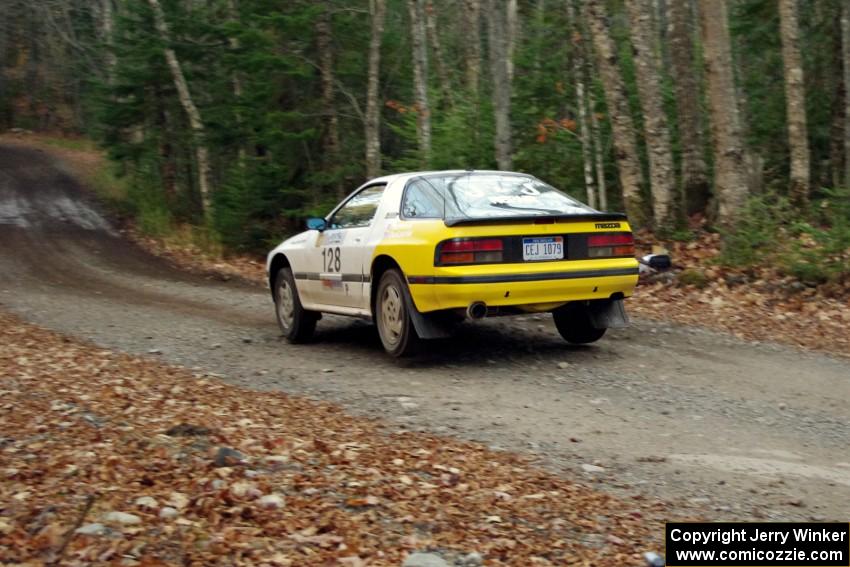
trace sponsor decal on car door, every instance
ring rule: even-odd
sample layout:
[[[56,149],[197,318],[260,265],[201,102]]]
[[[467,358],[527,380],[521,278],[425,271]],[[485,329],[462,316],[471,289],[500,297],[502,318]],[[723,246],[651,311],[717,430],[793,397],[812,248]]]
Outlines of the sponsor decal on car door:
[[[328,305],[355,308],[364,308],[365,291],[369,273],[367,264],[371,257],[368,239],[385,186],[379,185],[365,188],[350,199],[334,213],[329,222],[329,228],[318,238],[313,256],[321,264],[318,276],[318,286],[314,287],[316,294],[316,302]]]

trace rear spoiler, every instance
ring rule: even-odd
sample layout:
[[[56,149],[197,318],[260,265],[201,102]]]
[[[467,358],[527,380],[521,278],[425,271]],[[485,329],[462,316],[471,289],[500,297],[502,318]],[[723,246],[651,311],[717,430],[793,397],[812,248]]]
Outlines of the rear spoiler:
[[[450,227],[462,225],[485,224],[498,224],[545,220],[558,221],[589,221],[593,222],[616,221],[627,221],[627,216],[623,213],[609,213],[598,212],[598,213],[551,215],[519,215],[513,216],[446,219],[444,222],[446,226]]]

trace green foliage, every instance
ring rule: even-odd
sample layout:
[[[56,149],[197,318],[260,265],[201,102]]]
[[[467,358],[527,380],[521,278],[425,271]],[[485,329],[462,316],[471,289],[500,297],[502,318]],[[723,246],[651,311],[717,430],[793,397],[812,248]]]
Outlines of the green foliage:
[[[850,192],[843,190],[823,190],[827,197],[818,204],[814,218],[800,220],[798,211],[793,210],[785,198],[771,196],[752,199],[744,215],[740,218],[736,229],[724,235],[724,245],[720,260],[727,265],[739,267],[770,266],[807,284],[817,285],[829,282],[847,281],[850,277]]]
[[[815,285],[830,282],[850,280],[850,191],[844,190],[825,191],[827,198],[821,202],[820,213],[822,224],[812,224],[798,221],[793,228],[800,236],[791,243],[790,249],[782,256],[782,265],[787,272],[805,283]]]
[[[119,175],[117,164],[112,163],[108,163],[103,167],[97,168],[90,176],[87,180],[89,185],[103,202],[121,216],[131,215],[133,212],[129,198],[128,178]]]
[[[706,274],[702,270],[696,269],[687,269],[678,274],[677,280],[680,285],[687,286],[693,286],[701,289],[706,287],[710,281]]]
[[[772,194],[750,199],[745,210],[739,217],[735,229],[723,233],[723,247],[720,259],[722,263],[733,266],[750,267],[768,261],[778,249],[781,235],[787,231],[794,218],[795,214],[787,198]]]

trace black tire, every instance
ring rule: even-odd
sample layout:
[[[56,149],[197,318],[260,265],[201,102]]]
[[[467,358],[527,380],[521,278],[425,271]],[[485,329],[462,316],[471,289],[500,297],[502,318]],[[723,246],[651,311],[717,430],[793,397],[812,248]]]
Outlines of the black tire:
[[[602,338],[606,332],[607,328],[600,329],[593,327],[587,307],[581,304],[569,304],[553,311],[553,315],[556,327],[563,338],[568,342],[572,344],[587,344],[595,342]]]
[[[402,274],[397,269],[390,269],[383,273],[378,284],[373,314],[382,344],[386,352],[394,357],[403,357],[415,353],[419,342],[419,338],[415,330],[409,309],[409,293]]]
[[[312,338],[319,317],[318,313],[303,309],[297,291],[293,274],[290,268],[284,267],[279,270],[275,278],[274,296],[276,317],[282,333],[288,342],[295,344],[305,342]]]

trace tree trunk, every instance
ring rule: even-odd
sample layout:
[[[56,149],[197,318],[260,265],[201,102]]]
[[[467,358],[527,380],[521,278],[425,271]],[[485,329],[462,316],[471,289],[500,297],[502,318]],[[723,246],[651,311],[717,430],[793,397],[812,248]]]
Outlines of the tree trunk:
[[[330,7],[327,3],[323,12],[319,17],[316,23],[316,32],[319,61],[321,89],[321,103],[323,128],[322,139],[323,155],[322,159],[324,168],[334,173],[340,164],[339,120],[335,103],[334,59],[332,47],[332,31],[330,13]],[[337,197],[341,199],[344,195],[344,188],[341,178],[336,178],[335,183],[335,192]]]
[[[573,79],[575,86],[577,113],[582,154],[584,179],[588,205],[597,208],[597,199],[594,174],[593,153],[591,134],[588,116],[585,74],[585,66],[586,53],[582,31],[573,0],[567,0],[567,11],[568,21],[571,28],[572,65]]]
[[[386,0],[370,0],[371,31],[369,50],[367,98],[365,125],[365,137],[367,177],[372,178],[379,176],[381,169],[380,124],[379,77],[380,73],[381,47],[386,11]]]
[[[833,80],[830,116],[829,173],[819,176],[823,179],[812,182],[839,188],[843,183],[844,167],[844,106],[845,96],[843,74]],[[832,23],[833,33],[833,48],[831,65],[833,70],[844,69],[842,43],[842,26],[841,7],[839,6]]]
[[[658,38],[652,18],[653,6],[650,0],[627,0],[626,4],[629,13],[631,42],[634,50],[637,83],[643,117],[643,128],[648,152],[649,174],[655,228],[659,233],[669,235],[680,221],[677,211],[678,198],[667,117],[663,105]]]
[[[489,55],[493,87],[492,91],[495,123],[495,155],[498,168],[502,170],[512,170],[512,143],[510,123],[511,99],[511,84],[512,64],[509,60],[509,52],[510,42],[508,28],[508,13],[510,9],[510,0],[507,7],[503,9],[500,0],[488,0],[487,8],[488,16],[488,37]]]
[[[605,176],[604,149],[601,130],[596,111],[596,98],[591,87],[588,93],[591,129],[591,133],[593,145],[596,179],[596,183],[598,188],[599,206],[600,210],[607,211],[608,207],[607,192],[607,186]],[[593,69],[593,65],[588,65],[589,70]],[[592,79],[593,74],[589,73]],[[592,80],[588,83],[592,85]]]
[[[115,69],[117,62],[114,50],[114,21],[112,0],[101,0],[101,31],[105,47],[105,59],[107,70],[107,81],[110,86],[114,84],[115,78]]]
[[[433,51],[433,58],[437,72],[443,104],[448,107],[453,107],[453,95],[451,81],[449,72],[446,66],[437,24],[437,16],[434,5],[434,2],[429,0],[426,4],[425,13],[426,26],[428,35],[428,40]]]
[[[587,15],[596,52],[599,75],[604,88],[609,117],[611,121],[615,154],[622,190],[624,207],[631,223],[638,227],[647,226],[647,219],[640,191],[642,180],[642,173],[637,149],[636,134],[623,81],[618,64],[616,49],[607,27],[607,20],[601,0],[588,0],[584,5]]]
[[[178,200],[177,184],[176,180],[177,168],[174,160],[172,143],[173,135],[168,107],[160,84],[155,84],[152,89],[156,112],[155,119],[158,147],[160,180],[168,207],[172,210],[176,208]]]
[[[234,113],[237,127],[240,131],[240,140],[245,135],[242,133],[243,123],[241,108],[243,91],[241,74],[238,70],[234,70],[231,78],[232,90],[234,98],[236,103]],[[236,23],[239,21],[239,13],[237,0],[228,0],[227,4],[228,18],[231,22]],[[246,159],[246,151],[244,143],[240,141],[237,152],[239,168],[244,168]],[[231,50],[238,51],[241,46],[238,37],[231,37],[228,39]]]
[[[417,131],[418,145],[422,166],[426,167],[430,163],[431,143],[431,129],[430,110],[428,98],[428,65],[426,35],[424,19],[424,0],[408,0],[408,6],[411,28],[414,89],[417,118]]]
[[[8,36],[8,26],[4,24],[0,24],[0,129],[4,130],[12,126],[12,117],[11,113],[12,103],[7,85],[6,72],[7,50],[9,45]],[[9,8],[4,4],[0,4],[0,21],[4,22],[8,22],[12,20]]]
[[[850,6],[846,1],[842,6],[841,22],[842,34],[843,71],[844,91],[844,159],[845,172],[844,173],[844,187],[850,187]]]
[[[518,9],[518,5],[517,0],[507,0],[505,21],[506,37],[507,44],[505,65],[507,69],[508,84],[512,85],[514,74],[514,57],[519,34]]]
[[[734,82],[726,0],[713,0],[701,4],[701,25],[712,137],[714,150],[715,192],[718,202],[717,222],[721,226],[728,228],[734,227],[736,219],[746,205],[747,195],[746,167],[738,105]]]
[[[704,155],[704,145],[699,95],[700,85],[697,75],[692,32],[693,17],[691,0],[670,0],[668,6],[669,24],[668,28],[670,65],[677,112],[677,121],[681,151],[681,173],[686,213],[690,215],[699,212],[706,212],[710,198],[710,188],[706,161]]]
[[[206,145],[206,137],[205,128],[200,114],[193,100],[180,63],[173,49],[168,47],[171,42],[169,29],[161,6],[158,0],[147,0],[153,12],[156,28],[161,40],[165,46],[164,53],[180,102],[189,120],[192,132],[198,169],[199,187],[201,199],[202,212],[206,221],[211,221],[212,210],[211,195],[211,168],[208,149]]]
[[[786,106],[789,148],[791,161],[789,194],[793,202],[800,206],[804,206],[808,203],[810,188],[810,157],[808,139],[805,98],[804,76],[800,50],[800,45],[797,0],[779,0],[780,26],[784,72]]]
[[[470,96],[477,106],[481,69],[481,60],[480,17],[481,5],[480,0],[464,0],[464,23],[465,45],[464,53],[465,57],[465,68],[466,86],[470,93]]]

